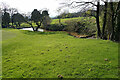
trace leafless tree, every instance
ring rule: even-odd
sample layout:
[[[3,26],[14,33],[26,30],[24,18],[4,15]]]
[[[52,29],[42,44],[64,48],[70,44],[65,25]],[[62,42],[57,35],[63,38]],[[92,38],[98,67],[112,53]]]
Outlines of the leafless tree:
[[[10,6],[7,4],[3,2],[0,3],[0,4],[2,12],[4,13],[4,12],[8,11],[8,10]]]
[[[18,13],[18,10],[15,8],[9,8],[8,10],[10,14],[11,18],[12,26],[13,28],[13,20],[12,16],[17,13]]]
[[[57,11],[60,16],[61,13],[61,8],[58,8]],[[61,19],[59,15],[58,19],[59,17],[59,24],[61,24]]]

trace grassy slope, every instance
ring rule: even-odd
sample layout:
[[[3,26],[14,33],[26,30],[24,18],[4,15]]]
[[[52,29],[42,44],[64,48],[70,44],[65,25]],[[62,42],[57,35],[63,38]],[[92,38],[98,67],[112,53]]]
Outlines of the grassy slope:
[[[50,33],[46,32],[42,34],[39,32],[35,33],[26,31],[13,30],[9,29],[4,29],[3,32],[3,39],[2,46],[3,54],[2,58],[3,68],[2,66],[3,74],[3,78],[27,78],[40,78],[38,77],[44,78],[42,77],[47,78],[47,77],[52,78],[57,78],[57,75],[60,74],[64,76],[64,78],[110,78],[114,78],[118,77],[117,71],[119,70],[117,69],[118,63],[118,44],[107,40],[87,39],[81,39],[75,38],[66,34],[65,32],[54,32]],[[108,61],[104,61],[105,58],[108,58]]]
[[[76,21],[86,20],[84,21],[89,20],[90,21],[91,19],[94,23],[95,22],[95,18],[94,17],[88,18],[90,17],[75,17],[73,18],[69,18],[61,19],[61,23],[63,23],[63,25],[66,21],[73,20],[78,20]],[[51,25],[52,24],[59,24],[59,19],[52,19]]]

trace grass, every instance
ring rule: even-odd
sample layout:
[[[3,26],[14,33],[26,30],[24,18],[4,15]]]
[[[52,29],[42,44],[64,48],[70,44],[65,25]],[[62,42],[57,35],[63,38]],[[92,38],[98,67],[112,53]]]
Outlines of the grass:
[[[69,18],[61,19],[61,23],[64,24],[65,24],[66,21],[74,20],[82,22],[81,21],[83,20],[87,22],[87,20],[95,22],[95,18],[93,17],[89,18],[91,17],[77,17],[73,18]],[[59,19],[52,19],[51,25],[52,24],[59,24]]]
[[[94,39],[81,39],[70,36],[65,32],[47,32],[41,33],[43,32],[38,32],[22,31],[14,29],[3,29],[2,31],[3,35],[2,48],[2,77],[5,78],[57,78],[58,74],[63,75],[64,78],[118,78],[118,45],[117,43],[106,40]],[[107,61],[103,60],[105,59],[109,59]]]

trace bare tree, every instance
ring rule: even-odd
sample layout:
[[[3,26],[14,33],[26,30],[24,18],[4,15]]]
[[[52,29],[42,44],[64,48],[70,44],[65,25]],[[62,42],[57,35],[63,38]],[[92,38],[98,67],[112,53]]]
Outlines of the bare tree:
[[[2,4],[0,4],[2,12],[4,12],[8,11],[9,7],[9,5],[3,2],[0,3]]]
[[[58,8],[57,11],[59,15],[61,14],[61,8]],[[59,24],[61,24],[61,20],[60,15],[59,17],[58,15],[59,20]]]
[[[12,16],[17,13],[18,13],[18,10],[15,8],[9,8],[8,10],[10,14],[11,18],[12,26],[13,28],[13,17]]]

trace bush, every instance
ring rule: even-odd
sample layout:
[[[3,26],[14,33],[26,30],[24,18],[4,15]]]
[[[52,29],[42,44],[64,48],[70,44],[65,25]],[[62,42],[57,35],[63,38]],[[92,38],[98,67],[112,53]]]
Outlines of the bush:
[[[90,19],[89,21],[87,20],[83,20],[79,21],[75,20],[70,20],[65,22],[67,25],[68,26],[63,29],[70,32],[76,32],[80,34],[84,34],[89,35],[94,34],[92,33],[96,32],[96,28],[94,23],[90,22]]]
[[[19,26],[24,27],[32,27],[30,25],[26,23],[23,23]]]
[[[60,24],[62,25],[56,24],[52,24],[50,25],[45,26],[47,27],[43,27],[47,30],[56,31],[63,31],[63,30],[65,26],[66,25]]]

